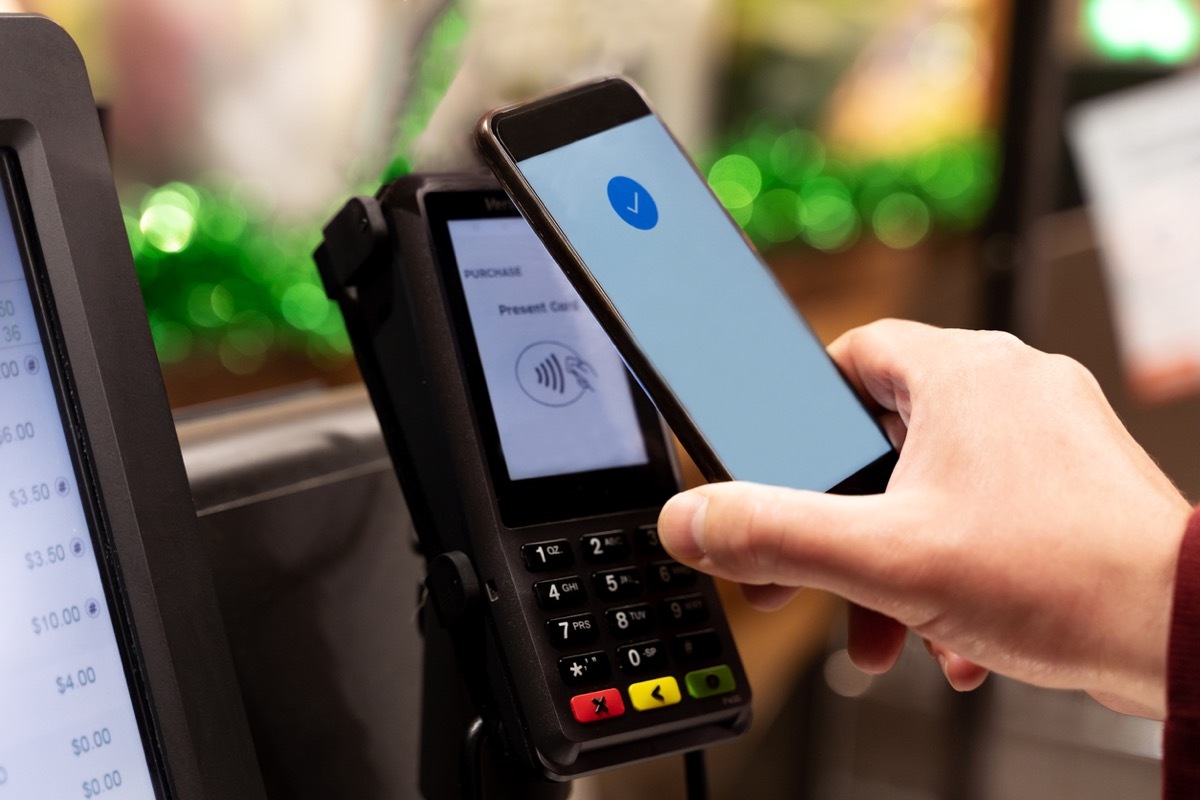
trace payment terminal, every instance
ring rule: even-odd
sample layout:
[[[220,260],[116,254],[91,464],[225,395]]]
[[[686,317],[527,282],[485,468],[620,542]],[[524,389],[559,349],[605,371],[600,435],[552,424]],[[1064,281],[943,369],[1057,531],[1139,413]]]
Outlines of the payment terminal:
[[[261,781],[213,592],[195,532],[196,521],[85,69],[76,47],[61,29],[41,17],[0,15],[0,800],[68,799],[151,800],[263,797]]]
[[[659,508],[680,486],[672,446],[661,420],[600,328],[537,238],[490,176],[410,176],[384,187],[376,198],[355,198],[329,225],[317,258],[328,292],[340,304],[430,566],[429,590],[443,624],[456,631],[459,659],[482,715],[508,749],[549,779],[564,780],[637,760],[697,749],[735,736],[750,725],[750,689],[712,580],[672,560],[659,544],[655,526]]]

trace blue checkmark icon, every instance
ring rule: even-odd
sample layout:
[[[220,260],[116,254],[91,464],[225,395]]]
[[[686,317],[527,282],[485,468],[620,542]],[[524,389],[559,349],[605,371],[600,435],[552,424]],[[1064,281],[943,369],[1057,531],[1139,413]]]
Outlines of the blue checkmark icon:
[[[607,195],[613,209],[624,222],[639,230],[649,230],[655,227],[659,218],[657,206],[651,194],[638,182],[625,176],[615,176],[607,184]]]

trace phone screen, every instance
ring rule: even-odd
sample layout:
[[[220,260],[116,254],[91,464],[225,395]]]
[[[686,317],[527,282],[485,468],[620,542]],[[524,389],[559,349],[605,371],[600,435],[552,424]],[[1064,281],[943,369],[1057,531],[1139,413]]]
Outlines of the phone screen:
[[[0,798],[155,797],[154,787],[101,570],[98,553],[71,448],[51,349],[43,333],[45,327],[17,241],[13,214],[0,185]]]
[[[649,114],[548,151],[518,160],[516,164],[625,324],[637,345],[733,478],[819,491],[828,491],[891,452],[890,444],[762,262],[751,249],[657,117]]]
[[[527,223],[521,217],[449,220],[449,233],[510,481],[647,464],[648,455],[624,364],[595,319]]]

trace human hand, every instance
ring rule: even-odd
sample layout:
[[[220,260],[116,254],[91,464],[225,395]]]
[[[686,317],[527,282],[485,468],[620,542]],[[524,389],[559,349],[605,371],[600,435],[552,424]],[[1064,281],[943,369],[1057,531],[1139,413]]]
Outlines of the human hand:
[[[680,494],[666,504],[659,519],[660,538],[674,558],[711,574],[743,583],[750,601],[765,607],[782,604],[801,585],[828,590],[851,601],[850,648],[857,665],[872,673],[889,669],[901,651],[906,627],[922,635],[952,685],[964,690],[978,685],[990,670],[1040,686],[1083,689],[1116,710],[1161,718],[1165,713],[1166,654],[1177,555],[1191,506],[1124,428],[1089,372],[1068,357],[1040,353],[1004,333],[935,329],[917,323],[885,320],[849,332],[832,344],[829,352],[879,418],[901,455],[884,495],[838,496],[737,482],[708,485]]]

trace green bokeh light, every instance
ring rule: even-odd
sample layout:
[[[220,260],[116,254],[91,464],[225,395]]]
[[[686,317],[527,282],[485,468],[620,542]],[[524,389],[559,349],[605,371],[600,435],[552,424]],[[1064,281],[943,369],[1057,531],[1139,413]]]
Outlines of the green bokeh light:
[[[803,182],[819,175],[825,164],[825,148],[819,137],[812,132],[799,129],[793,129],[784,132],[775,139],[770,152],[769,163],[771,171],[784,183],[794,186],[800,186]]]
[[[883,161],[861,166],[856,177],[855,205],[862,219],[868,219],[882,200],[899,189],[907,187],[905,172],[902,165],[888,161]]]
[[[920,243],[930,233],[931,217],[928,206],[919,198],[906,192],[899,192],[882,199],[876,207],[871,219],[871,224],[877,238],[886,245],[898,249],[907,249]]]
[[[227,337],[232,347],[247,356],[264,356],[275,342],[275,325],[266,315],[254,310],[248,310],[237,314],[230,322]]]
[[[747,126],[743,137],[729,139],[708,162],[709,183],[735,220],[758,246],[765,249],[797,240],[824,251],[839,251],[855,243],[865,230],[875,235],[874,216],[880,203],[899,192],[919,199],[931,229],[968,230],[979,223],[993,199],[997,147],[989,135],[947,141],[908,156],[840,162],[831,158],[822,140],[814,132],[756,121]],[[783,212],[779,189],[798,193],[794,225]],[[905,243],[909,238],[900,234],[890,240]]]
[[[1169,64],[1183,63],[1194,57],[1200,47],[1200,10],[1185,0],[1088,0],[1084,10],[1085,26],[1097,49],[1107,57],[1118,60],[1130,60],[1144,58]]]
[[[283,290],[280,300],[280,307],[284,319],[295,328],[305,331],[313,331],[320,327],[329,317],[331,303],[321,288],[311,283],[294,283]]]
[[[798,205],[799,198],[796,192],[785,188],[780,188],[764,193],[755,204],[749,226],[753,236],[769,243],[776,244],[791,241],[799,235],[801,227]]]
[[[194,285],[188,292],[186,303],[188,317],[194,324],[207,328],[215,328],[229,321],[233,312],[232,298],[227,289],[209,284]]]
[[[143,203],[138,225],[146,243],[162,253],[179,253],[189,246],[196,232],[196,218],[199,202],[195,190],[178,183],[165,186],[148,194]]]
[[[1145,27],[1145,44],[1149,58],[1168,64],[1182,63],[1195,55],[1200,40],[1200,15],[1194,7],[1177,0],[1159,0],[1151,5]]]
[[[931,197],[943,200],[953,200],[966,194],[976,182],[978,177],[975,161],[967,148],[959,145],[949,145],[942,147],[929,149],[919,157],[914,167],[914,175],[918,183]]]
[[[745,208],[754,202],[762,187],[762,173],[754,161],[745,155],[733,154],[719,158],[708,172],[708,182],[714,193],[726,208],[732,210]]]
[[[234,202],[229,202],[224,204],[210,203],[204,205],[198,217],[198,224],[201,231],[205,234],[218,242],[229,243],[236,243],[245,232],[249,219],[249,213],[241,204]]]
[[[862,225],[850,191],[846,184],[836,178],[827,176],[808,181],[801,190],[798,202],[798,217],[803,228],[803,237],[811,246],[824,251],[836,251],[846,248],[856,240]]]

